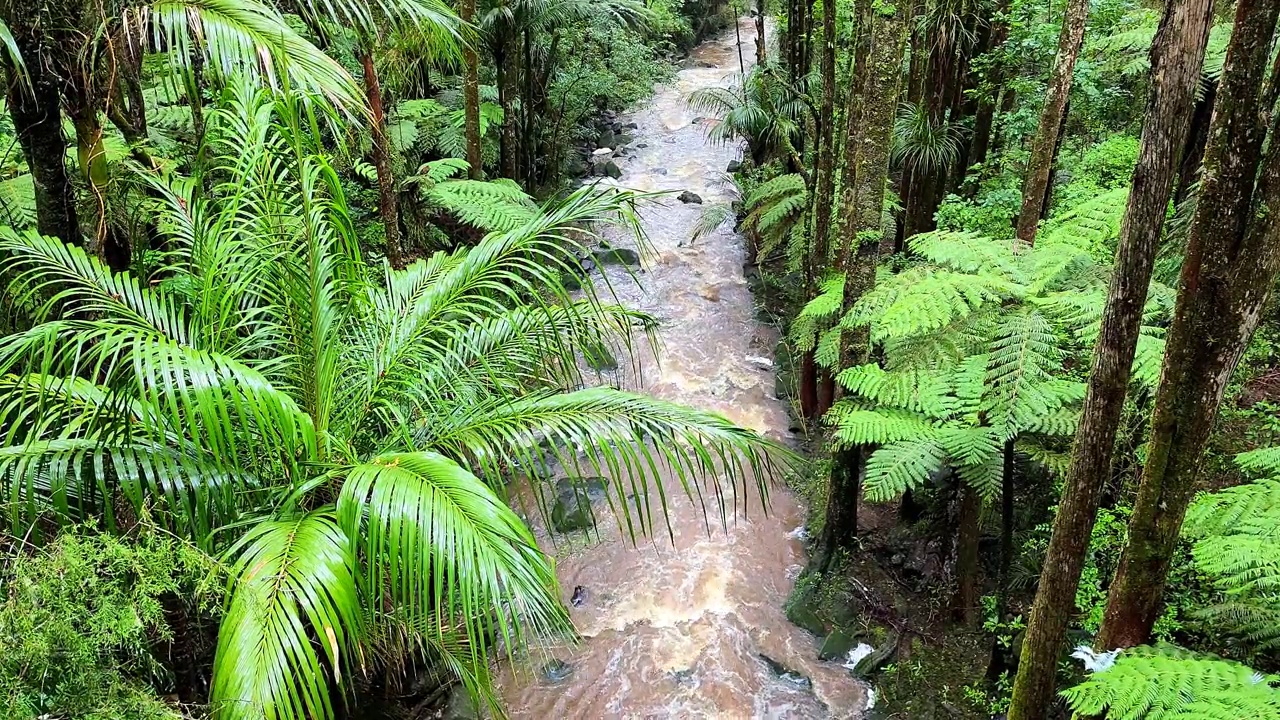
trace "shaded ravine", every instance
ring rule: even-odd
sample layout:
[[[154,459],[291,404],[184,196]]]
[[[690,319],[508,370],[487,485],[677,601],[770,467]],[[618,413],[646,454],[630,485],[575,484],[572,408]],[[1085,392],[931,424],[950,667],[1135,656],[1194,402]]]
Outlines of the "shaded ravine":
[[[499,681],[503,702],[513,718],[794,718],[859,717],[866,704],[866,690],[839,663],[818,661],[818,639],[787,621],[783,605],[807,558],[795,530],[803,524],[804,512],[790,492],[774,483],[766,516],[754,487],[742,491],[726,531],[713,515],[709,531],[700,507],[684,496],[675,482],[667,482],[674,545],[664,531],[633,546],[606,511],[599,517],[600,541],[558,537],[554,545],[535,517],[540,542],[556,556],[565,602],[579,585],[586,590],[585,602],[569,610],[582,639],[580,645],[538,648],[527,663],[504,669]],[[661,322],[660,364],[644,356],[639,377],[630,368],[604,379],[687,405],[711,410],[778,440],[792,441],[785,402],[775,397],[772,362],[777,333],[755,320],[754,300],[743,274],[744,241],[728,224],[691,244],[689,236],[704,207],[733,200],[725,166],[740,155],[740,147],[707,143],[704,123],[685,107],[690,91],[728,82],[739,65],[733,30],[698,47],[675,82],[658,88],[653,98],[623,120],[636,123],[631,156],[616,160],[623,173],[617,185],[647,191],[692,191],[707,204],[683,204],[672,197],[642,212],[650,245],[636,283],[623,269],[609,268],[609,280],[622,303],[654,314]],[[573,674],[556,684],[536,671],[550,657],[568,663]],[[742,21],[743,54],[750,65],[754,30],[749,19]],[[781,676],[761,656],[795,673]],[[635,245],[619,234],[617,244]]]

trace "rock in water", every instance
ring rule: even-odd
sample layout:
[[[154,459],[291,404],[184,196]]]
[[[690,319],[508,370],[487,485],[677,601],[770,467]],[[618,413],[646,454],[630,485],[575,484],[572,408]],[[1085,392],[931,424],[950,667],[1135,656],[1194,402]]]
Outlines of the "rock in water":
[[[640,258],[638,253],[634,250],[623,248],[616,248],[608,247],[596,251],[593,255],[596,261],[602,265],[624,265],[636,267],[640,266]]]
[[[566,477],[556,482],[556,498],[551,513],[551,526],[556,532],[566,533],[594,528],[593,503],[604,497],[606,484],[605,478],[595,477],[580,478]]]
[[[819,652],[819,659],[826,661],[834,660],[847,657],[849,652],[858,644],[855,636],[843,630],[835,630],[825,638]]]
[[[558,684],[562,682],[572,675],[573,671],[573,667],[569,664],[559,659],[553,659],[542,667],[541,672],[542,677],[548,682],[552,684]]]
[[[588,596],[588,592],[584,586],[578,585],[574,589],[570,602],[573,607],[581,607],[586,603]]]
[[[622,173],[621,169],[613,160],[609,160],[604,167],[604,174],[612,178],[617,179],[621,177]]]
[[[728,164],[726,168],[726,172],[732,173],[736,173],[741,169],[741,165],[740,161],[736,160],[731,160]]]
[[[702,204],[703,200],[700,196],[692,192],[685,190],[677,198],[680,202],[688,204]]]
[[[775,659],[761,652],[759,656],[769,669],[775,675],[781,680],[791,683],[800,687],[811,687],[811,681],[808,677],[797,671],[794,671]]]
[[[618,361],[606,344],[599,342],[586,342],[582,349],[584,359],[589,368],[597,372],[610,372],[618,369]]]

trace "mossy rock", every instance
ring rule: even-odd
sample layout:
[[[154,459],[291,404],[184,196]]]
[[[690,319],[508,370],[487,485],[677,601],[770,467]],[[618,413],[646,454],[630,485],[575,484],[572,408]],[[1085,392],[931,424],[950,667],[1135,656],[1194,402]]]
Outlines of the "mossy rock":
[[[786,605],[786,617],[790,622],[819,636],[825,635],[828,628],[819,615],[820,603],[811,589],[798,591]]]
[[[551,526],[556,532],[565,533],[588,530],[596,526],[591,504],[605,497],[607,481],[600,477],[589,477],[585,478],[567,477],[556,482],[556,499],[551,512]]]
[[[583,345],[582,349],[583,357],[588,367],[597,372],[615,371],[618,367],[618,361],[611,351],[604,343],[592,342]]]
[[[622,265],[634,267],[639,267],[640,263],[640,256],[635,250],[624,248],[603,247],[592,254],[597,262],[603,265]]]
[[[841,629],[836,629],[825,637],[819,652],[819,659],[826,661],[839,660],[847,657],[849,652],[859,644],[861,637],[857,634]]]

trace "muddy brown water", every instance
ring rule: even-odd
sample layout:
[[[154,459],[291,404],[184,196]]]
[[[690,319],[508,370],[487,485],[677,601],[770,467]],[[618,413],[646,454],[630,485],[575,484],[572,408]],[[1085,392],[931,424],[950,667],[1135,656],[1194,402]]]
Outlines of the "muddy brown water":
[[[728,493],[739,509],[723,528],[714,517],[709,530],[701,509],[668,480],[674,543],[661,526],[656,536],[633,544],[606,510],[598,516],[600,539],[550,537],[536,516],[533,521],[543,547],[557,556],[557,568],[566,604],[577,586],[586,589],[586,601],[569,610],[582,642],[536,648],[526,661],[504,669],[499,680],[501,698],[513,718],[857,718],[865,710],[867,691],[840,663],[818,660],[818,639],[787,621],[783,606],[807,557],[797,532],[805,516],[795,497],[778,484],[771,486],[767,516],[754,486]],[[793,443],[785,402],[775,397],[772,358],[777,333],[755,320],[754,301],[743,274],[744,242],[727,223],[711,235],[690,243],[691,230],[705,207],[734,199],[725,168],[742,153],[738,146],[710,144],[706,138],[707,125],[685,106],[687,95],[695,89],[730,83],[739,66],[733,29],[699,47],[674,82],[661,86],[646,104],[622,120],[637,123],[630,156],[617,160],[623,172],[616,185],[648,191],[691,191],[701,196],[705,204],[684,204],[672,198],[642,211],[649,244],[637,283],[622,269],[608,268],[610,282],[622,303],[651,313],[661,320],[659,362],[643,355],[639,373],[628,367],[603,379],[669,400],[717,412],[771,437]],[[572,675],[552,684],[537,671],[552,658],[570,665]],[[745,18],[740,25],[746,64],[753,60],[754,26]],[[809,682],[778,674],[760,656],[765,655]],[[619,235],[617,244],[635,246]]]

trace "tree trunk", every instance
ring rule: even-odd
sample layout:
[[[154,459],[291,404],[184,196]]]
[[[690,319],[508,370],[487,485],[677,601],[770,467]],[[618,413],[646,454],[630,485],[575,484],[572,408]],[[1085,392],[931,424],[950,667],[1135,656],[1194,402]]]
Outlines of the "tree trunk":
[[[366,94],[371,112],[371,127],[373,140],[372,157],[378,180],[380,211],[384,227],[387,258],[393,268],[399,269],[404,266],[401,253],[399,221],[398,198],[391,166],[390,150],[379,79],[374,66],[371,48],[364,48],[361,57]]]
[[[900,70],[904,55],[909,13],[901,7],[889,5],[873,11],[872,0],[857,0],[858,39],[855,49],[854,70],[846,113],[845,163],[843,173],[839,237],[841,242],[839,266],[846,276],[843,304],[845,312],[874,285],[878,251],[882,235],[882,211],[889,170],[889,149],[900,84]],[[862,470],[865,448],[842,449],[835,454],[820,554],[825,566],[840,549],[851,547],[856,540],[859,479]],[[865,327],[841,333],[841,368],[867,363],[871,346]]]
[[[1016,235],[1020,241],[1029,245],[1034,243],[1042,211],[1060,128],[1071,86],[1075,64],[1081,47],[1089,6],[1088,0],[1069,0],[1061,30],[1058,49],[1036,135],[1034,140],[1023,186],[1022,203]]]
[[[38,232],[44,235],[58,237],[69,244],[80,245],[84,243],[76,209],[74,190],[65,165],[66,140],[61,123],[59,81],[48,69],[37,42],[31,41],[14,31],[24,58],[31,84],[30,92],[23,89],[11,70],[8,74],[8,108],[18,140],[33,178]]]
[[[819,417],[817,411],[818,405],[818,371],[813,350],[809,350],[802,355],[799,373],[798,391],[801,416],[809,420],[815,420]]]
[[[968,483],[961,480],[961,501],[959,509],[959,526],[957,536],[957,559],[956,564],[957,590],[952,603],[952,610],[954,619],[970,626],[977,622],[978,570],[978,558],[982,501],[977,491]]]
[[[968,165],[985,164],[991,143],[991,137],[997,103],[1005,82],[1006,70],[1002,62],[995,62],[990,65],[988,74],[985,80],[983,91],[980,95],[974,119],[974,128],[969,150]],[[1001,51],[1008,37],[1009,31],[1008,19],[1009,7],[1009,0],[1002,0],[991,26],[987,52],[996,53]]]
[[[1071,460],[1022,650],[1008,720],[1046,718],[1053,699],[1057,665],[1097,512],[1099,495],[1109,472],[1152,269],[1176,169],[1178,153],[1189,131],[1191,109],[1205,50],[1211,9],[1211,0],[1169,0],[1152,48],[1152,87],[1146,111],[1138,162],[1135,168],[1099,337],[1093,355],[1092,370]]]
[[[471,180],[480,180],[483,175],[483,167],[480,128],[480,107],[478,83],[479,61],[474,38],[466,38],[463,48],[463,84],[466,148],[467,161],[469,165],[468,175]],[[460,18],[463,23],[469,26],[473,23],[476,10],[476,0],[460,0],[459,7]]]
[[[1199,462],[1228,382],[1259,321],[1261,311],[1280,266],[1280,231],[1269,211],[1280,203],[1280,155],[1272,139],[1263,156],[1266,124],[1276,97],[1261,90],[1280,5],[1280,0],[1244,0],[1237,4],[1235,25],[1225,64],[1204,162],[1200,200],[1191,230],[1151,426],[1148,454],[1129,526],[1129,539],[1109,594],[1109,601],[1098,642],[1106,647],[1126,647],[1145,642],[1159,613],[1163,587],[1187,507],[1194,494]]]
[[[1014,541],[1015,509],[1014,504],[1015,482],[1015,441],[1011,439],[1005,442],[1003,450],[1003,465],[1001,499],[1001,532],[1000,545],[999,586],[997,592],[996,615],[998,622],[1007,623],[1010,617],[1010,587],[1012,560],[1014,553]],[[1003,647],[998,637],[993,640],[991,656],[987,672],[987,680],[995,684],[1010,667],[1010,648]]]
[[[754,14],[756,33],[755,43],[756,49],[756,62],[759,67],[763,68],[766,64],[766,38],[765,23],[766,11],[765,0],[756,0],[756,6]]]
[[[829,263],[829,241],[833,200],[835,163],[833,150],[835,115],[836,9],[834,0],[823,0],[823,43],[820,67],[821,85],[821,96],[818,123],[818,141],[816,151],[816,189],[814,201],[814,231],[810,251],[811,287],[816,286]]]

